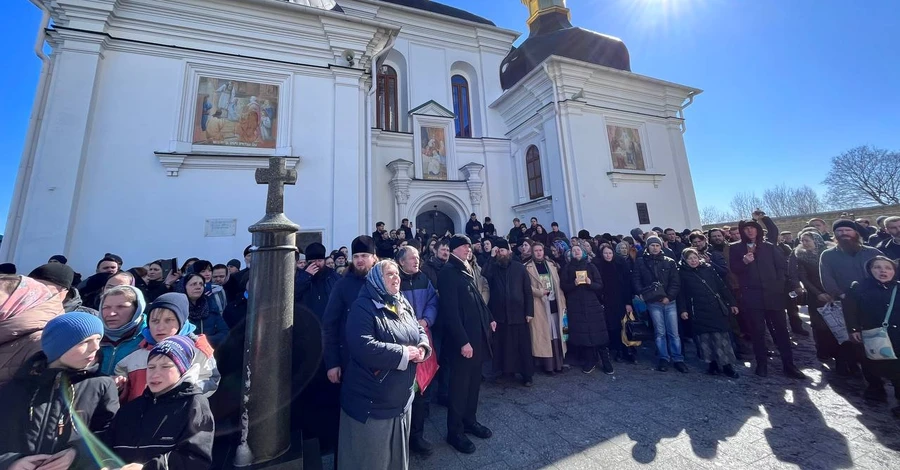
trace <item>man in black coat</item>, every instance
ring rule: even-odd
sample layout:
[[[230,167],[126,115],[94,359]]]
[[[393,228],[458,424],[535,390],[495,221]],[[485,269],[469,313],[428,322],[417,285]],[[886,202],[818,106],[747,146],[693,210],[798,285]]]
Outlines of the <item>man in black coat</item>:
[[[534,308],[530,278],[523,264],[513,261],[508,242],[500,238],[492,250],[490,258],[481,274],[488,280],[490,291],[489,307],[493,318],[497,324],[493,345],[494,357],[494,371],[508,375],[521,374],[523,383],[527,387],[531,387],[534,370],[530,328],[528,324],[534,319]]]
[[[673,228],[667,228],[664,232],[665,242],[664,247],[671,251],[671,254],[666,253],[677,263],[681,261],[682,252],[686,247],[678,233]]]
[[[520,228],[521,222],[519,218],[514,218],[512,222],[513,226],[508,233],[507,238],[512,248],[515,248],[518,243],[522,233]]]
[[[465,230],[466,234],[472,241],[476,242],[480,241],[483,229],[481,222],[477,219],[477,215],[473,212],[470,216],[470,220],[466,223]]]
[[[764,377],[768,375],[767,360],[767,350],[765,342],[766,322],[770,325],[772,335],[781,355],[784,374],[792,378],[803,379],[807,378],[794,364],[785,315],[785,297],[787,262],[781,250],[771,243],[764,240],[762,227],[756,220],[739,222],[739,229],[742,240],[731,245],[729,252],[730,257],[729,268],[738,279],[741,293],[741,315],[745,316],[751,329],[750,333],[757,362],[756,374]]]
[[[445,239],[442,239],[435,244],[434,251],[434,256],[430,257],[421,267],[420,270],[426,275],[433,285],[437,288],[439,274],[446,264],[450,256],[449,241]]]
[[[447,416],[447,442],[462,453],[474,453],[475,445],[464,435],[468,433],[483,439],[491,437],[491,430],[477,422],[476,416],[481,380],[482,364],[492,358],[491,337],[496,325],[476,286],[473,272],[467,261],[471,253],[471,241],[463,235],[454,235],[449,242],[451,253],[448,263],[441,271],[438,278],[438,288],[440,295],[438,320],[445,330],[443,342],[444,354],[451,360],[450,399]]]
[[[307,267],[303,270],[297,270],[295,278],[295,302],[301,303],[314,312],[319,319],[323,318],[332,290],[340,279],[340,275],[333,269],[325,265],[326,249],[321,243],[314,242],[306,248]]]
[[[890,236],[877,244],[876,248],[889,258],[896,261],[900,259],[900,217],[887,217],[884,221],[885,230]]]

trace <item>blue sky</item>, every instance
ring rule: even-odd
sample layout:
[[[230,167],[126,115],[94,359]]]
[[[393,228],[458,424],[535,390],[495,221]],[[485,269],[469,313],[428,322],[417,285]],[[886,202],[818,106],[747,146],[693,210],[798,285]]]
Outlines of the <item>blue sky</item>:
[[[623,38],[630,51],[633,72],[700,88],[705,91],[686,112],[688,131],[685,137],[699,206],[715,205],[726,208],[734,191],[761,190],[782,183],[794,186],[809,184],[822,192],[821,182],[828,170],[828,158],[861,143],[900,151],[900,90],[900,51],[897,33],[900,29],[900,2],[893,0],[840,1],[823,0],[569,0],[575,25]],[[0,231],[3,232],[41,64],[32,51],[41,14],[31,3],[18,0],[4,3],[0,17],[0,38],[5,46],[0,77],[0,102],[4,103],[3,123],[0,127]],[[500,26],[525,32],[526,9],[519,0],[443,0],[447,3],[491,19]]]

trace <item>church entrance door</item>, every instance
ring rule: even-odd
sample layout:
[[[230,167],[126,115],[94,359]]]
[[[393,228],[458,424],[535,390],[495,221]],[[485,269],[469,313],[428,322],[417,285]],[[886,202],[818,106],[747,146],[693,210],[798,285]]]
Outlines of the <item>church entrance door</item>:
[[[417,216],[415,221],[416,227],[425,229],[429,238],[432,234],[436,234],[441,238],[448,232],[452,234],[456,233],[453,220],[446,214],[434,208],[434,209],[423,212]]]

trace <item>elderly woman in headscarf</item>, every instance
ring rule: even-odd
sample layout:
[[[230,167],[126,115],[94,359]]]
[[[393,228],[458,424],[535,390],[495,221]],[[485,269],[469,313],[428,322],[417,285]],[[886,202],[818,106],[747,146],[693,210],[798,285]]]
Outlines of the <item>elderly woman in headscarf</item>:
[[[835,337],[817,309],[833,300],[823,287],[820,275],[819,264],[820,256],[829,246],[815,229],[801,231],[799,235],[800,243],[793,251],[789,260],[789,268],[794,274],[791,278],[799,280],[802,285],[795,285],[795,292],[799,295],[806,293],[806,297],[816,349],[817,358],[824,361],[839,357],[838,353],[839,345]],[[850,372],[842,359],[836,366],[839,372]]]
[[[425,330],[416,320],[416,315],[408,301],[400,293],[399,265],[389,259],[376,263],[366,277],[366,282],[349,313],[345,330],[350,361],[342,381],[340,431],[337,462],[339,470],[364,468],[376,470],[409,469],[410,412],[416,381],[416,365],[426,359],[432,352]]]
[[[0,275],[0,386],[12,379],[21,365],[29,358],[41,350],[41,338],[44,327],[51,319],[64,313],[61,298],[49,290],[47,286],[28,277],[15,275]]]
[[[565,267],[568,261],[565,254],[569,251],[570,247],[569,243],[563,239],[556,239],[550,246],[550,258],[558,264],[561,270]]]

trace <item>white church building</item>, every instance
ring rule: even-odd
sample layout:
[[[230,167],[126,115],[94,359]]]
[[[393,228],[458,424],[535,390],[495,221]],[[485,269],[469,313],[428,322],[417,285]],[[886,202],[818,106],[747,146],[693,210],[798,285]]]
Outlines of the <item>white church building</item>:
[[[528,39],[513,48],[520,32],[499,28],[487,19],[430,0],[40,0],[44,10],[36,51],[44,62],[0,255],[26,272],[56,254],[65,254],[76,269],[90,273],[106,251],[121,255],[129,268],[160,258],[196,256],[214,260],[237,259],[250,240],[247,228],[263,217],[267,187],[254,184],[254,170],[267,165],[269,156],[283,156],[298,173],[297,185],[285,188],[285,214],[302,228],[298,241],[320,240],[330,249],[348,244],[355,235],[372,232],[378,220],[394,228],[405,218],[430,231],[462,231],[470,213],[490,217],[504,235],[515,216],[525,221],[534,216],[547,228],[555,220],[563,231],[627,233],[633,227],[698,227],[700,223],[683,137],[685,126],[683,111],[701,90],[631,73],[628,51],[621,40],[572,26],[565,0],[521,0],[530,11]]]

